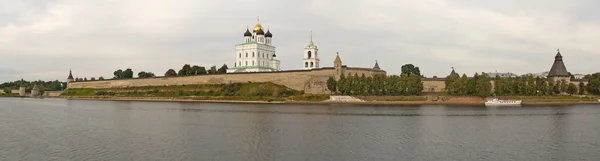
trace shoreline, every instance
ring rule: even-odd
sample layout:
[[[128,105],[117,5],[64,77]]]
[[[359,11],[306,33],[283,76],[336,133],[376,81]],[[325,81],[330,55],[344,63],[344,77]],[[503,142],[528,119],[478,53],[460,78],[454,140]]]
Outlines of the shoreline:
[[[155,102],[180,102],[203,103],[220,103],[243,104],[278,104],[323,105],[383,105],[381,106],[390,105],[410,106],[429,105],[443,105],[458,106],[462,105],[467,106],[480,106],[485,107],[484,101],[455,102],[449,101],[435,101],[437,102],[429,101],[376,101],[354,102],[342,102],[320,101],[286,101],[246,100],[212,100],[208,99],[204,100],[180,98],[166,98],[132,97],[32,97],[35,98],[52,98],[72,100],[88,100],[111,101],[132,101]],[[600,102],[556,102],[523,102],[521,106],[563,106],[585,104],[600,104]],[[16,98],[28,98],[26,97],[13,97]]]

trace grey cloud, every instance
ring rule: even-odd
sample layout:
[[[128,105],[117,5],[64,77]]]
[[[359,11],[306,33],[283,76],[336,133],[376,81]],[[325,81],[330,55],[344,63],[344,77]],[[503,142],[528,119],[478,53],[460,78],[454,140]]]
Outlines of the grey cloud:
[[[314,40],[320,49],[322,66],[330,66],[337,51],[345,63],[351,66],[372,67],[376,59],[389,73],[398,74],[402,64],[411,63],[418,65],[426,76],[446,76],[453,65],[461,72],[471,74],[475,72],[508,71],[517,73],[540,72],[550,68],[556,47],[562,49],[567,68],[574,73],[586,73],[597,72],[595,61],[600,58],[600,49],[595,46],[600,39],[598,18],[599,12],[590,6],[598,6],[598,2],[589,0],[561,1],[502,1],[496,0],[474,1],[457,0],[415,1],[388,1],[384,0],[366,1],[351,0],[279,1],[275,0],[257,1],[199,1],[195,0],[169,1],[138,0],[122,1],[93,0],[71,1],[1,1],[4,7],[0,7],[0,52],[1,82],[31,76],[27,79],[63,79],[71,67],[76,77],[110,77],[115,69],[132,67],[136,71],[149,71],[161,75],[169,68],[178,69],[185,63],[207,66],[229,64],[234,60],[234,45],[240,43],[246,27],[253,27],[258,15],[264,27],[269,27],[274,35],[274,41],[283,69],[299,69],[302,49],[309,42],[309,32],[314,31]]]

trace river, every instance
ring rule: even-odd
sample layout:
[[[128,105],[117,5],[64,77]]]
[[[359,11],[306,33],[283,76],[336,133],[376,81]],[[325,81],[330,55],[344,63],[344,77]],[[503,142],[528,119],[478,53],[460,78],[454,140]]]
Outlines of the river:
[[[214,160],[230,161],[245,160],[252,161],[275,160],[331,160],[336,161],[369,160],[487,160],[505,161],[510,160],[600,160],[600,107],[596,105],[580,105],[564,107],[516,107],[494,108],[451,106],[403,106],[298,105],[154,102],[45,99],[0,98],[0,161],[23,160],[41,161],[46,160]]]

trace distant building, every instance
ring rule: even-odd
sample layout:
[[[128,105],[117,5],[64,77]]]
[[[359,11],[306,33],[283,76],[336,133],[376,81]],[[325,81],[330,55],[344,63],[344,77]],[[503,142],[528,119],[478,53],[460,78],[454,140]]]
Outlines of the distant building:
[[[235,58],[234,67],[228,69],[227,73],[254,72],[267,72],[280,71],[280,61],[276,59],[276,55],[275,51],[276,47],[272,45],[272,34],[269,29],[265,32],[261,24],[258,21],[251,33],[248,28],[244,34],[244,42],[235,46]]]
[[[547,72],[535,73],[530,73],[522,75],[524,76],[528,76],[530,75],[534,77],[535,78],[539,77],[540,78],[546,78],[549,73],[549,71],[545,71]]]
[[[498,76],[502,78],[514,78],[518,76],[517,74],[511,73],[510,72],[504,73],[493,73],[489,72],[491,73],[485,73],[491,78],[496,78],[494,77]]]
[[[585,75],[581,74],[574,74],[573,77],[574,75],[574,79],[584,79]]]

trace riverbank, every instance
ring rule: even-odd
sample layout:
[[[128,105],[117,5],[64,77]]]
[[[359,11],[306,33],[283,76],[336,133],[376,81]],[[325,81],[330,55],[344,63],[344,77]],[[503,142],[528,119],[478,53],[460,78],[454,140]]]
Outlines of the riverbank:
[[[411,105],[409,106],[418,105],[459,105],[480,106],[484,106],[485,100],[478,97],[462,97],[446,98],[446,101],[434,101],[430,100],[422,101],[379,101],[375,100],[360,102],[346,102],[324,101],[302,101],[285,99],[273,100],[248,100],[228,98],[226,99],[192,98],[170,97],[171,98],[159,97],[54,97],[57,98],[79,100],[94,100],[117,101],[137,101],[160,102],[188,102],[211,103],[224,103],[247,104],[305,104],[338,105]],[[575,102],[571,101],[539,101],[537,102],[523,102],[522,106],[538,106],[542,105],[555,106],[559,106],[581,104],[600,104],[600,102],[586,101]],[[411,98],[415,96],[407,96]],[[397,96],[400,97],[407,97],[405,96]],[[385,97],[389,99],[389,96]]]

